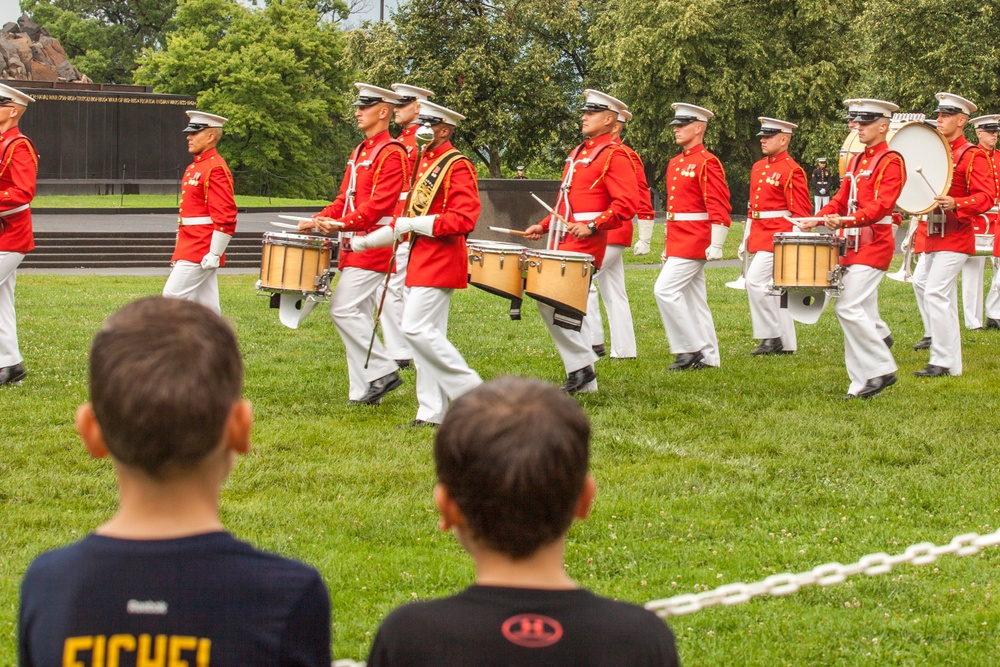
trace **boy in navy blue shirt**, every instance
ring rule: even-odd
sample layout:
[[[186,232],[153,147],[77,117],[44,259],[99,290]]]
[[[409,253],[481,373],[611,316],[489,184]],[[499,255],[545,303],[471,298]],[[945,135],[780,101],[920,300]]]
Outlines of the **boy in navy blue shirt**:
[[[37,557],[22,582],[19,634],[20,666],[117,666],[186,664],[195,667],[270,665],[330,667],[330,607],[326,588],[315,569],[257,550],[227,534],[219,518],[219,492],[238,455],[249,452],[252,410],[242,397],[243,368],[235,335],[224,319],[195,302],[157,297],[128,304],[108,319],[92,344],[90,363],[90,402],[79,407],[75,424],[89,454],[98,458],[111,455],[120,491],[119,511],[106,523],[79,542]]]
[[[442,530],[450,530],[475,563],[476,583],[453,597],[407,605],[390,613],[379,629],[368,662],[368,667],[519,667],[607,667],[677,667],[678,661],[672,632],[655,614],[640,607],[604,598],[578,587],[564,569],[566,533],[574,519],[586,519],[597,489],[588,471],[590,426],[581,408],[558,388],[536,380],[509,377],[490,381],[453,401],[436,436],[434,452],[438,481],[434,494]]]

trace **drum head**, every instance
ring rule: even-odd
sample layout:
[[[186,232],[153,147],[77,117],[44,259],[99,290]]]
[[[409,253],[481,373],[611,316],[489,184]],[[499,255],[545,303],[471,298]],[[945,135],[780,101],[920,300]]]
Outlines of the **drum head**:
[[[853,156],[863,152],[864,146],[858,138],[858,134],[856,130],[851,130],[844,142],[840,150],[839,165],[839,175],[842,179],[848,169],[850,161]]]
[[[561,259],[567,261],[583,262],[588,261],[593,262],[594,258],[591,254],[571,251],[549,250],[527,249],[526,255],[545,258]]]
[[[900,126],[888,140],[889,148],[900,153],[904,159],[906,171],[906,182],[897,201],[897,206],[908,213],[915,214],[925,213],[935,208],[934,196],[944,195],[950,187],[953,170],[951,150],[946,140],[936,129],[921,122],[908,122]]]
[[[468,249],[508,251],[512,252],[525,250],[524,246],[514,243],[473,239],[468,239],[467,244]]]
[[[265,232],[263,235],[263,242],[276,245],[288,245],[300,247],[311,246],[322,246],[330,244],[331,240],[327,237],[298,234],[287,232]]]

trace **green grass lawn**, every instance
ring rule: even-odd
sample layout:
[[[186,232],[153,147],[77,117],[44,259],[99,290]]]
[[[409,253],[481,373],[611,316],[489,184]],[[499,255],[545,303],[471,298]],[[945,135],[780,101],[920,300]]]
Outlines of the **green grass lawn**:
[[[600,489],[593,516],[570,532],[567,568],[573,578],[600,593],[637,603],[837,561],[848,564],[871,552],[896,553],[919,541],[941,542],[966,531],[992,532],[1000,522],[996,407],[1000,338],[996,332],[963,332],[965,376],[924,381],[911,376],[928,358],[908,348],[922,333],[910,286],[886,280],[881,291],[882,314],[893,329],[901,381],[871,402],[838,402],[848,387],[841,334],[830,308],[816,326],[800,326],[796,355],[754,359],[746,295],[722,286],[740,271],[734,267],[709,270],[709,296],[722,349],[722,368],[676,374],[663,370],[672,361],[651,293],[656,270],[635,269],[627,273],[641,358],[634,361],[599,361],[600,394],[579,397],[594,425],[593,468]],[[472,580],[471,564],[451,537],[435,530],[431,430],[395,430],[415,415],[413,371],[379,408],[349,406],[343,347],[322,306],[297,330],[285,329],[252,288],[256,275],[222,276],[222,307],[238,331],[247,368],[246,393],[255,405],[254,451],[238,464],[221,500],[224,521],[239,538],[319,567],[328,585],[334,608],[334,648],[337,658],[363,659],[382,617],[398,604],[457,592]],[[71,426],[74,408],[86,398],[86,348],[103,318],[129,299],[159,293],[164,278],[22,274],[17,285],[20,336],[30,374],[22,387],[1,389],[0,534],[5,556],[0,562],[0,663],[15,663],[17,594],[22,573],[35,554],[82,537],[114,512],[115,492],[110,464],[88,459]],[[902,565],[887,576],[850,578],[846,583],[670,619],[684,665],[990,665],[1000,650],[1000,607],[993,598],[1000,552],[992,548],[970,558],[945,557],[921,569]],[[523,322],[509,321],[504,301],[475,289],[455,293],[449,336],[484,378],[520,373],[562,383],[562,366],[535,309],[526,303]]]
[[[38,196],[32,202],[33,208],[107,208],[111,209],[124,208],[175,208],[178,204],[178,198],[176,194],[162,195],[58,195]],[[292,206],[324,206],[330,202],[323,200],[319,200],[238,195],[235,200],[239,208]]]

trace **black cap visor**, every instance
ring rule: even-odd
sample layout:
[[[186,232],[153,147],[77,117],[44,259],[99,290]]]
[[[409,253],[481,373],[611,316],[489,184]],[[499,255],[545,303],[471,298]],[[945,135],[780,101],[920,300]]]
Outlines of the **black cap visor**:
[[[360,97],[353,103],[353,106],[366,107],[385,102],[385,100],[381,97],[358,96]]]
[[[417,100],[417,98],[412,96],[405,96],[394,102],[394,106],[405,106]]]
[[[421,124],[428,124],[432,126],[446,122],[444,120],[444,119],[432,116],[419,115],[418,120]]]
[[[947,115],[962,114],[966,113],[964,110],[958,107],[946,105],[940,106],[932,113],[939,116],[942,115]]]
[[[584,112],[590,111],[594,112],[607,111],[612,111],[608,105],[589,102],[579,109],[579,111]]]
[[[762,128],[757,134],[758,137],[773,136],[781,133],[781,130],[774,128]]]
[[[995,133],[1000,132],[1000,123],[988,123],[979,125],[974,129],[981,130],[986,132]]]
[[[699,120],[697,117],[691,116],[676,116],[669,124],[672,126],[681,126],[686,125]]]
[[[208,128],[210,126],[204,123],[199,123],[191,122],[181,131],[184,133],[196,133]]]

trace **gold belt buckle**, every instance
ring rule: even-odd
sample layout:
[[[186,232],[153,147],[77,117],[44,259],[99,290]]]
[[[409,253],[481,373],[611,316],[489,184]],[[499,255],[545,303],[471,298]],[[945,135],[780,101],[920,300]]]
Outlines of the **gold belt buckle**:
[[[666,215],[666,219],[669,221],[673,221],[674,219],[674,213],[668,211]]]
[[[760,216],[760,211],[753,211],[751,215],[752,219],[757,220],[761,219]]]

